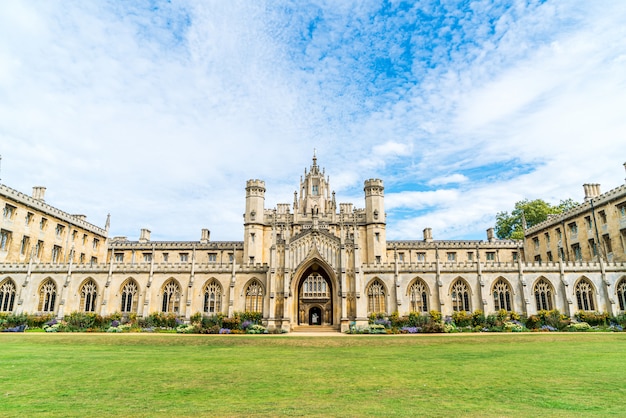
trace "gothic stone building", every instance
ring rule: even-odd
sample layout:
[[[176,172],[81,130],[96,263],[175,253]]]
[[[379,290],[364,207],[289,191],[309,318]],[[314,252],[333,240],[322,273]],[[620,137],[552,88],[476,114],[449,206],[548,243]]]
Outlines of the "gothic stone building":
[[[572,234],[552,249],[545,241],[546,233],[557,236],[556,227],[584,221],[590,213],[599,233],[593,235],[599,244],[606,230],[610,238],[623,236],[626,229],[626,188],[622,186],[604,195],[597,193],[577,211],[528,230],[525,242],[495,239],[491,228],[487,232],[487,240],[434,240],[428,227],[419,240],[387,241],[383,182],[377,178],[364,181],[365,208],[357,208],[349,203],[337,203],[327,177],[314,156],[311,167],[305,171],[292,204],[280,204],[270,210],[264,206],[265,182],[250,179],[245,186],[244,241],[210,241],[209,230],[202,230],[200,241],[171,242],[151,241],[150,231],[143,229],[137,242],[121,237],[108,238],[109,219],[104,229],[86,222],[84,216],[69,214],[44,203],[43,188],[35,188],[32,197],[0,185],[0,204],[3,208],[0,249],[0,312],[51,313],[59,317],[74,311],[94,312],[105,315],[117,312],[146,316],[154,312],[174,313],[187,320],[195,313],[232,315],[239,311],[259,311],[269,329],[316,329],[323,326],[345,331],[351,324],[366,325],[369,313],[425,313],[433,309],[448,315],[456,311],[482,310],[488,314],[503,309],[524,314],[555,308],[571,316],[579,310],[606,311],[614,315],[626,309],[626,271],[623,242],[611,241],[611,246],[577,256]],[[607,215],[607,228],[603,227],[600,207]],[[550,258],[548,251],[563,251],[562,256]]]

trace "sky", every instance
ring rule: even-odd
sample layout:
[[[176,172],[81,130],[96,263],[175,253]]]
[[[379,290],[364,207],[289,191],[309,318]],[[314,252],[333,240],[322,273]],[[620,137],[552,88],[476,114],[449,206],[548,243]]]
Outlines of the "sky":
[[[200,240],[201,228],[208,228],[214,241],[242,240],[246,179],[263,179],[266,184],[265,208],[291,202],[305,169],[311,166],[314,149],[338,201],[364,207],[363,183],[369,177],[384,180],[388,239],[422,239],[422,229],[431,227],[434,239],[486,239],[485,229],[494,226],[496,213],[511,210],[517,200],[540,198],[554,204],[568,198],[583,201],[583,183],[600,183],[603,192],[624,184],[626,149],[626,4],[622,1],[322,1],[95,1],[0,1],[0,182],[30,195],[33,186],[47,186],[45,202],[73,214],[85,214],[89,222],[102,227],[111,214],[110,235],[138,239],[140,228],[150,228],[153,240]]]

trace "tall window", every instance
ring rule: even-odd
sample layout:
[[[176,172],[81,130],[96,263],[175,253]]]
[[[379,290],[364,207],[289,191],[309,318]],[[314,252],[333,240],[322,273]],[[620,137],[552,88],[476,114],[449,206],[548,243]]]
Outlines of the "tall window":
[[[12,312],[13,310],[16,293],[16,287],[14,282],[10,279],[6,279],[0,286],[0,312]]]
[[[124,313],[137,312],[138,296],[138,287],[137,283],[133,280],[129,278],[122,287],[121,293],[122,297],[121,304],[121,312]]]
[[[53,312],[55,307],[56,295],[56,285],[51,279],[47,279],[41,284],[39,291],[39,301],[38,310],[41,312]]]
[[[508,283],[504,279],[499,279],[493,286],[494,307],[496,311],[503,309],[507,311],[512,311],[511,298],[511,289]]]
[[[245,312],[263,312],[263,290],[261,284],[255,280],[248,286],[245,292]]]
[[[180,287],[177,282],[172,279],[167,282],[164,286],[163,289],[162,312],[167,313],[178,313],[180,305],[180,296],[181,294]]]
[[[461,279],[457,279],[453,284],[451,288],[452,303],[454,311],[465,311],[469,312],[471,310],[470,306],[469,297],[469,288],[466,282]]]
[[[303,298],[329,298],[330,295],[326,280],[322,276],[318,274],[310,274],[305,280],[303,284]]]
[[[542,278],[535,285],[534,290],[536,305],[537,310],[553,310],[553,291],[552,287],[549,282]]]
[[[97,287],[95,282],[91,279],[84,283],[81,289],[81,298],[80,305],[83,312],[95,312],[96,299],[97,295]]]
[[[618,283],[617,288],[617,293],[619,304],[619,308],[622,312],[626,310],[626,278],[624,278]]]
[[[581,279],[577,284],[575,288],[576,297],[578,306],[578,310],[589,311],[594,311],[595,309],[593,286],[587,279]]]
[[[426,285],[422,280],[418,279],[411,286],[409,290],[410,310],[412,312],[428,312],[428,293]]]
[[[6,230],[2,229],[4,230],[0,230],[0,250],[3,251],[8,251],[10,245],[11,239],[12,234],[11,231]]]
[[[370,285],[367,292],[368,302],[368,313],[386,312],[386,294],[384,286],[380,280],[376,279]]]
[[[211,313],[213,314],[221,312],[222,294],[222,288],[220,284],[214,279],[210,280],[204,288],[204,306],[203,311],[207,313]]]

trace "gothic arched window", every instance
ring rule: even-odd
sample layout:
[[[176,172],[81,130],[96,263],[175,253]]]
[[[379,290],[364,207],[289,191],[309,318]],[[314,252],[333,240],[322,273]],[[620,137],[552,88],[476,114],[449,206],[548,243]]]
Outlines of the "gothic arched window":
[[[469,287],[464,280],[459,278],[452,284],[451,289],[451,293],[453,309],[455,311],[465,311],[470,312],[471,310],[469,296]]]
[[[386,292],[383,283],[377,279],[372,282],[368,288],[367,292],[368,302],[368,314],[382,312],[386,312]]]
[[[500,279],[494,284],[493,289],[494,307],[496,311],[503,310],[512,311],[511,296],[512,293],[509,285],[504,279]]]
[[[550,283],[542,277],[540,280],[538,280],[534,287],[534,293],[536,302],[536,306],[537,310],[553,310],[553,296],[554,292],[552,287]]]
[[[409,290],[410,312],[428,312],[428,292],[427,287],[423,280],[418,279],[410,286]]]
[[[204,300],[203,311],[207,313],[211,313],[213,314],[221,312],[222,292],[222,287],[215,279],[211,279],[204,288]]]
[[[262,313],[263,309],[263,289],[261,285],[258,281],[255,280],[250,283],[246,289],[245,294],[245,312],[257,312]]]
[[[0,284],[0,312],[9,312],[13,311],[14,304],[16,293],[16,285],[11,279],[7,279]]]
[[[626,310],[626,278],[624,278],[618,283],[617,288],[617,293],[619,304],[619,308],[622,312]]]
[[[91,279],[86,282],[82,285],[80,292],[81,297],[80,304],[80,309],[84,312],[95,312],[96,299],[97,295],[97,287],[95,282]]]
[[[575,291],[578,308],[578,310],[587,311],[594,311],[595,309],[594,291],[592,284],[588,280],[583,278],[576,284]]]
[[[42,284],[39,289],[39,301],[38,310],[41,312],[53,312],[55,307],[56,295],[56,284],[50,279],[46,279]]]
[[[138,298],[138,285],[134,280],[130,279],[123,284],[121,292],[122,297],[121,302],[121,312],[126,313],[137,312]]]
[[[162,289],[163,294],[162,301],[162,312],[167,313],[178,313],[180,306],[180,298],[181,294],[180,287],[176,281],[172,279],[166,282]]]

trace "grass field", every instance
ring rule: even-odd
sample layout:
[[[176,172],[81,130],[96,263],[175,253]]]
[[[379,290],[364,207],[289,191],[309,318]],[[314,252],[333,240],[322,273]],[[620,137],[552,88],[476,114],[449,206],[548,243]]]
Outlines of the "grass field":
[[[91,416],[365,416],[626,416],[626,334],[574,333],[540,333],[477,335],[308,337],[304,336],[231,336],[103,334],[27,334],[0,334],[0,416]]]

